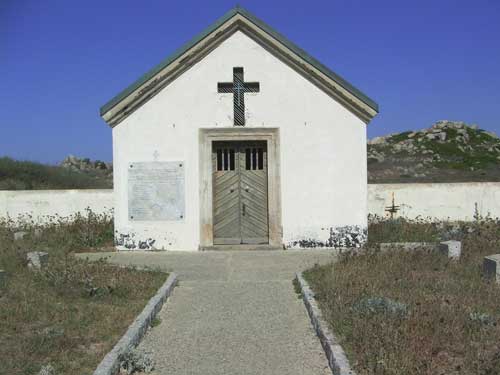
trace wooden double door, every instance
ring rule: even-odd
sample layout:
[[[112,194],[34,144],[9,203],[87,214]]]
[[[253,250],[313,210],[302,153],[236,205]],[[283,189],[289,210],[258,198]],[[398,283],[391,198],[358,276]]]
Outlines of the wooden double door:
[[[265,141],[244,141],[232,142],[214,142],[212,146],[213,198],[213,229],[214,245],[235,244],[269,244],[268,211],[267,145]]]

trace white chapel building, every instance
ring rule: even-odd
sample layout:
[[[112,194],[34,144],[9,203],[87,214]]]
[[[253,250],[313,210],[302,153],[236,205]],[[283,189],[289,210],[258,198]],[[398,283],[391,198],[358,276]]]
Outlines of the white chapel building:
[[[367,186],[366,125],[378,112],[378,104],[246,10],[237,7],[226,14],[207,29],[124,90],[101,108],[101,117],[112,127],[114,171],[115,211],[115,240],[118,250],[286,249],[291,248],[360,246],[367,239]]]

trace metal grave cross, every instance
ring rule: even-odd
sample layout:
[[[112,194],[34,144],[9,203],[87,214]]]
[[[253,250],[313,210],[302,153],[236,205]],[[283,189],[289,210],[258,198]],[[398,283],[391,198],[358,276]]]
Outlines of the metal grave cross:
[[[234,121],[234,126],[245,126],[245,116],[244,93],[249,92],[259,92],[260,86],[259,82],[244,82],[244,73],[242,67],[233,67],[233,82],[218,82],[218,93],[233,93]]]

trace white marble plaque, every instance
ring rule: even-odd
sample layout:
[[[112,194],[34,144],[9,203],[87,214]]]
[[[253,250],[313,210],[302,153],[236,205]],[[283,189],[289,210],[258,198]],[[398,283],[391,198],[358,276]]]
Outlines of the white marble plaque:
[[[176,162],[138,162],[129,164],[128,173],[128,209],[129,219],[135,221],[176,221],[184,219],[185,209],[184,166],[182,161]]]

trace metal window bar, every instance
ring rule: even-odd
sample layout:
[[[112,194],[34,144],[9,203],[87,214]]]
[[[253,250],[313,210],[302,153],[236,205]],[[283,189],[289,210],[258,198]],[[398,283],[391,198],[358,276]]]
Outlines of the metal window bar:
[[[235,170],[235,151],[234,149],[230,149],[229,152],[229,169],[231,170]]]
[[[245,151],[245,158],[246,158],[245,162],[246,166],[246,170],[250,170],[251,168],[251,154],[250,156],[251,150],[248,148],[246,148]]]
[[[224,156],[223,161],[223,168],[224,170],[228,170],[228,150],[225,148],[223,152]]]
[[[217,149],[217,171],[219,171],[223,170],[222,161],[222,151],[221,149]]]

